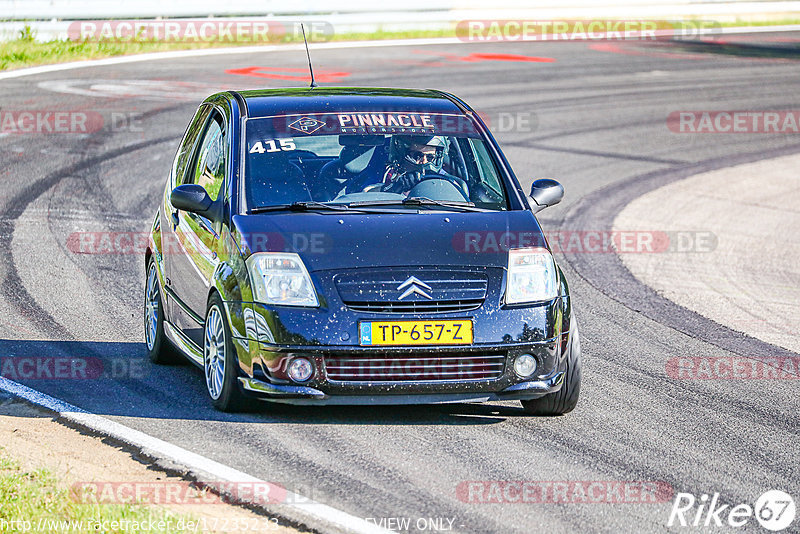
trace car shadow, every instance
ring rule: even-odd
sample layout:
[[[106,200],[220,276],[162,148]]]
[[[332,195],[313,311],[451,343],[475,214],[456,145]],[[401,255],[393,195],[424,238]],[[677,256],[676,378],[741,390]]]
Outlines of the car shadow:
[[[296,406],[253,399],[252,409],[241,413],[223,413],[214,409],[206,395],[202,370],[190,364],[157,365],[150,362],[143,343],[120,342],[21,340],[0,339],[0,376],[24,385],[95,414],[116,417],[175,419],[271,424],[338,425],[483,425],[499,423],[510,417],[528,416],[520,407],[504,403],[377,406]]]

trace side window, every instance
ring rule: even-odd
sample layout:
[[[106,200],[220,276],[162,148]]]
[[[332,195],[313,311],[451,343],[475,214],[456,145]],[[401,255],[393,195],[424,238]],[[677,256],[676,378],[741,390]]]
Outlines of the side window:
[[[212,200],[216,200],[224,182],[226,167],[227,154],[223,121],[218,112],[214,112],[209,120],[197,150],[197,156],[193,163],[193,167],[188,172],[184,183],[195,183],[205,188]]]
[[[470,138],[469,142],[472,148],[481,180],[486,185],[496,192],[502,191],[502,186],[491,157],[482,141]]]
[[[198,110],[189,125],[185,133],[182,141],[174,160],[172,178],[174,182],[171,187],[184,182],[183,177],[197,139],[199,136],[211,110],[209,106],[203,105]]]

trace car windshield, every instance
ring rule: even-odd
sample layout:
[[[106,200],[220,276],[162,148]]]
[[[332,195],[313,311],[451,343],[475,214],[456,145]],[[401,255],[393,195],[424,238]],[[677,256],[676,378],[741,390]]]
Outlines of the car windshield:
[[[244,174],[245,197],[249,211],[287,206],[320,209],[348,206],[388,205],[418,209],[465,209],[506,210],[508,206],[504,185],[492,156],[471,119],[463,115],[399,112],[360,112],[273,116],[246,120],[246,152]]]

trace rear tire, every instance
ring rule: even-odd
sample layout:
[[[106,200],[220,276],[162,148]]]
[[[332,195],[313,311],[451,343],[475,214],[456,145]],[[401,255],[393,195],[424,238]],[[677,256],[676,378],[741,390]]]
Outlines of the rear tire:
[[[537,399],[521,401],[523,408],[528,414],[535,415],[549,416],[566,414],[573,410],[576,406],[579,398],[582,374],[581,367],[581,353],[579,336],[577,324],[573,322],[573,329],[567,355],[564,360],[564,382],[560,390]]]
[[[144,315],[145,342],[149,357],[152,362],[158,364],[171,364],[178,363],[181,359],[179,354],[167,338],[164,331],[164,310],[157,273],[155,259],[151,257],[148,263],[146,275]]]
[[[241,391],[238,380],[240,366],[225,313],[222,301],[218,294],[214,293],[209,300],[204,329],[203,355],[204,359],[204,373],[207,391],[215,408],[224,412],[234,412],[244,410],[247,405],[247,399]]]

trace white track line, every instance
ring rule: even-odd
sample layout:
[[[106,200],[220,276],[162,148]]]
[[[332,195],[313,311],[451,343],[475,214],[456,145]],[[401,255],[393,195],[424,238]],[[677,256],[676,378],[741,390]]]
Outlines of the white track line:
[[[220,48],[186,50],[140,54],[102,59],[81,61],[19,69],[0,73],[0,80],[61,71],[147,61],[208,56],[305,50],[304,46],[299,44],[288,44],[284,45],[274,45]],[[454,37],[440,38],[406,39],[371,41],[313,43],[311,49],[337,49],[370,48],[401,46],[417,46],[454,44],[491,43],[487,41],[469,41]],[[800,31],[800,25],[784,25],[780,26],[753,26],[700,30],[699,33],[708,34],[744,34]],[[524,42],[544,42],[551,39],[525,39]],[[523,42],[519,41],[490,41],[493,42]],[[553,39],[559,42],[566,42],[562,39]]]
[[[0,389],[46,409],[58,413],[60,419],[79,426],[94,431],[142,451],[148,456],[161,460],[165,460],[185,468],[200,481],[215,489],[215,482],[272,485],[267,482],[182,448],[87,411],[6,378],[0,376]],[[313,528],[321,526],[329,529],[360,534],[388,534],[394,532],[381,528],[373,523],[295,493],[286,492],[286,503],[279,503],[278,507],[291,509],[293,513],[286,517],[291,520],[309,521],[308,526]]]

